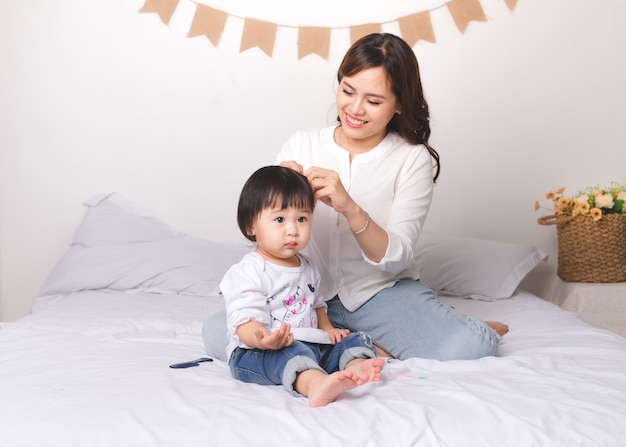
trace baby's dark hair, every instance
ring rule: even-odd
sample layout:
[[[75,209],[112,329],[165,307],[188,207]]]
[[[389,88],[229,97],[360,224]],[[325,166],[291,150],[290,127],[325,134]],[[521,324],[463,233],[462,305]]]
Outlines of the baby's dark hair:
[[[256,237],[248,233],[255,220],[266,207],[279,207],[283,209],[291,207],[313,211],[315,206],[314,193],[306,177],[290,168],[279,166],[266,166],[259,169],[250,176],[244,185],[241,192],[238,205],[237,219],[240,230],[246,238],[252,241],[256,241]]]

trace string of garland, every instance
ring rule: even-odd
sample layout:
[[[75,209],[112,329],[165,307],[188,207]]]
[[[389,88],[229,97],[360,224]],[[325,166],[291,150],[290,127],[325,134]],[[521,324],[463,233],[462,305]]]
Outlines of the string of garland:
[[[240,52],[257,47],[271,58],[278,28],[298,28],[298,58],[301,59],[310,54],[315,54],[327,60],[330,47],[331,30],[349,28],[351,44],[367,33],[382,32],[382,25],[394,22],[398,23],[402,37],[413,47],[421,39],[432,43],[436,43],[430,13],[446,7],[460,32],[464,33],[471,21],[487,21],[479,0],[451,0],[439,6],[387,21],[342,27],[298,26],[284,25],[258,19],[230,14],[204,4],[191,1],[195,6],[195,13],[187,37],[205,36],[213,45],[217,46],[229,17],[244,20],[244,26],[240,46]],[[146,0],[139,13],[157,13],[164,24],[168,25],[179,3],[179,0]],[[510,10],[514,10],[517,0],[504,0]]]

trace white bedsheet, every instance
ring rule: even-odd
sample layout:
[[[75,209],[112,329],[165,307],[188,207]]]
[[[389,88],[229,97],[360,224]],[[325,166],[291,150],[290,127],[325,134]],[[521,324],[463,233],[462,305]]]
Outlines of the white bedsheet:
[[[323,408],[309,408],[306,399],[293,397],[282,388],[241,383],[231,378],[226,363],[216,361],[185,369],[171,369],[167,365],[206,356],[200,336],[203,319],[224,305],[220,297],[96,292],[83,292],[37,299],[32,315],[0,326],[0,443],[1,447],[30,446],[284,446],[566,446],[622,446],[626,435],[626,339],[589,326],[577,316],[531,295],[519,292],[511,299],[494,302],[443,298],[462,312],[483,318],[505,321],[512,328],[500,344],[497,356],[478,360],[441,362],[419,359],[392,361],[385,366],[382,382],[363,385]]]

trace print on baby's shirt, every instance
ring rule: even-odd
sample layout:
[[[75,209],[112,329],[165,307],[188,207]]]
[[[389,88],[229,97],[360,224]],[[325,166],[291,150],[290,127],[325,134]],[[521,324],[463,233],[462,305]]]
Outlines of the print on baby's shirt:
[[[307,298],[304,289],[297,285],[295,293],[289,295],[289,290],[294,290],[287,285],[280,290],[279,294],[286,292],[287,296],[283,298],[279,296],[274,296],[267,300],[270,310],[270,314],[273,321],[284,322],[289,324],[293,327],[308,327],[317,328],[317,319],[313,307],[313,298]],[[282,306],[277,306],[274,302],[275,299],[282,303]],[[308,282],[309,290],[315,290]]]

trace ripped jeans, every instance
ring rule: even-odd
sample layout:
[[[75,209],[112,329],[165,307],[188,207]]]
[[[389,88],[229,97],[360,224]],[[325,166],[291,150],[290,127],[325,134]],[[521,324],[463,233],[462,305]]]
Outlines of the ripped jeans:
[[[351,312],[344,307],[337,296],[327,302],[327,313],[334,326],[346,328],[355,331],[359,330],[368,333],[376,344],[396,358],[402,360],[414,357],[441,360],[468,360],[494,355],[501,337],[496,333],[482,320],[464,315],[441,301],[434,292],[418,280],[405,279],[399,281],[392,287],[381,290],[355,311]]]

